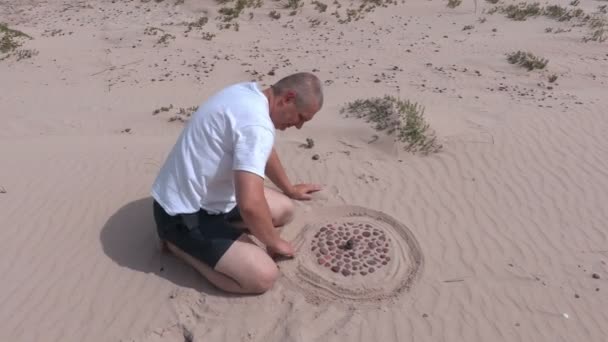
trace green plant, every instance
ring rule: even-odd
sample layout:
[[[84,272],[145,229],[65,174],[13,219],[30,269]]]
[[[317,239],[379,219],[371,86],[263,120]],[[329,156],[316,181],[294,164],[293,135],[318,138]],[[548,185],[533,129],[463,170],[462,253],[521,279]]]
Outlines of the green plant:
[[[529,52],[517,51],[507,55],[507,59],[509,63],[518,65],[524,67],[530,71],[536,69],[544,69],[549,62],[547,59],[538,57]]]
[[[30,36],[20,31],[9,28],[6,24],[0,22],[0,53],[8,53],[20,47],[24,43],[19,39],[26,39],[24,38],[33,39]]]
[[[420,152],[426,154],[433,152],[438,152],[442,147],[438,142],[434,132],[430,128],[424,117],[424,108],[416,103],[413,103],[408,100],[402,100],[392,96],[386,95],[382,98],[378,97],[362,100],[358,100],[348,103],[340,111],[341,113],[358,118],[362,118],[375,124],[374,128],[380,131],[386,131],[390,135],[395,135],[396,140],[405,143],[405,150],[412,152]]]

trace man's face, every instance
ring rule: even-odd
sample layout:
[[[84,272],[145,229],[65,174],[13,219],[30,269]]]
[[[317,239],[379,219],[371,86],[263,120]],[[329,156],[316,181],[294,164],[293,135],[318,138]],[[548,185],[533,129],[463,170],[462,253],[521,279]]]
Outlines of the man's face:
[[[291,91],[287,91],[286,93],[279,97],[275,110],[274,120],[275,127],[280,130],[284,130],[291,127],[295,127],[299,129],[304,125],[304,123],[312,119],[317,110],[311,110],[307,108],[301,109],[296,108],[295,101],[295,93]]]

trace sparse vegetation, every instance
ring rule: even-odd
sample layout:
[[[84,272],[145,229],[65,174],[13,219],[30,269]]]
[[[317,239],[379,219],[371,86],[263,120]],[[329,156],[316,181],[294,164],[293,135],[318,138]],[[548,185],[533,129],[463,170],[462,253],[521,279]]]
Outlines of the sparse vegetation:
[[[447,6],[451,8],[455,8],[461,5],[462,1],[463,0],[448,0]]]
[[[156,27],[148,27],[144,30],[144,34],[147,35],[151,35],[155,36],[159,34],[157,33],[164,32],[164,30]]]
[[[271,18],[276,20],[280,19],[281,15],[276,10],[272,10],[269,14],[269,18],[270,16]]]
[[[543,11],[543,15],[556,20],[561,21],[568,21],[574,18],[578,18],[585,15],[583,9],[576,9],[572,10],[556,5],[551,5],[546,7]]]
[[[233,7],[224,7],[220,8],[219,13],[221,14],[220,19],[224,22],[230,22],[235,19],[239,17],[243,10],[247,8],[259,8],[262,4],[262,0],[218,0],[219,3],[223,3],[225,4],[229,3],[234,2]]]
[[[574,18],[584,17],[584,11],[581,9],[570,9],[557,5],[550,5],[542,8],[538,2],[530,3],[522,2],[518,4],[513,4],[506,6],[498,6],[494,7],[488,11],[488,14],[499,12],[507,16],[508,18],[519,21],[523,21],[530,17],[534,17],[542,15],[559,21],[568,21]]]
[[[559,77],[555,74],[553,74],[549,76],[548,79],[549,83],[554,83],[558,78]]]
[[[6,24],[0,22],[0,53],[9,53],[20,47],[23,43],[21,39],[27,38],[32,39],[30,36],[20,31],[9,28]]]
[[[173,108],[173,105],[171,104],[170,103],[169,107],[162,107],[153,111],[153,115],[156,115],[162,112],[167,112]]]
[[[608,34],[607,30],[608,24],[608,20],[604,17],[593,17],[589,23],[589,27],[591,31],[589,35],[582,39],[586,42],[590,41],[603,42],[608,39]]]
[[[504,8],[499,10],[509,18],[514,20],[523,21],[530,17],[534,16],[538,16],[542,14],[542,9],[539,3],[521,3],[517,5],[510,5]]]
[[[31,58],[39,54],[39,51],[34,49],[18,49],[20,50],[16,50],[15,55],[18,61]]]
[[[168,119],[169,122],[178,121],[182,122],[186,122],[191,116],[198,108],[197,106],[191,106],[193,107],[183,108],[179,108],[178,112],[173,116]]]
[[[387,95],[381,98],[377,97],[364,100],[357,100],[348,104],[341,109],[341,113],[358,118],[362,118],[375,124],[374,128],[380,131],[385,131],[390,135],[395,135],[396,140],[405,143],[405,150],[416,153],[419,152],[426,155],[433,152],[438,152],[442,147],[438,142],[434,132],[430,128],[424,117],[424,108],[416,103],[415,103]]]
[[[315,9],[319,12],[321,13],[325,12],[328,6],[325,4],[317,0],[315,0],[311,3],[315,5]]]
[[[210,41],[211,40],[215,37],[215,34],[214,34],[207,32],[203,32],[202,35],[202,39]]]
[[[281,6],[285,9],[288,9],[297,10],[302,7],[303,7],[304,4],[303,1],[299,0],[286,0],[286,2]]]
[[[162,45],[166,46],[169,44],[170,40],[175,40],[176,37],[174,35],[166,33],[159,38],[156,44],[157,45]]]
[[[544,69],[550,60],[536,56],[529,52],[517,51],[507,55],[507,59],[509,63],[518,65],[524,67],[530,71],[536,69]]]
[[[187,28],[185,32],[186,34],[190,32],[194,29],[201,29],[202,27],[208,23],[208,17],[204,16],[205,17],[200,17],[200,18],[193,22],[187,23]]]
[[[167,120],[170,122],[177,121],[186,122],[191,116],[198,108],[197,105],[185,108],[181,107]],[[153,115],[156,115],[162,112],[168,112],[175,107],[171,104],[167,107],[162,107],[153,111]]]

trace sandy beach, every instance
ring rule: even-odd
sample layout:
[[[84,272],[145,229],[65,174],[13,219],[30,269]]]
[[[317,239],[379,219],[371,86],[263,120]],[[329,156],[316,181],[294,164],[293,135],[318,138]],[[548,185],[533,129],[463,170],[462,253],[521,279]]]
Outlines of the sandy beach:
[[[608,133],[608,29],[605,0],[553,1],[529,7],[510,1],[411,1],[395,2],[204,0],[0,0],[0,242],[0,341],[22,342],[109,341],[135,342],[172,341],[577,341],[600,342],[608,340]],[[325,102],[321,111],[304,128],[277,132],[276,148],[292,182],[313,182],[325,185],[309,202],[297,202],[296,219],[281,232],[299,247],[296,259],[278,262],[282,274],[273,289],[259,296],[236,296],[219,292],[190,266],[157,248],[150,188],[162,164],[192,112],[216,91],[234,82],[255,81],[264,87],[289,74],[301,71],[314,72],[324,83]],[[407,149],[407,144],[363,118],[348,115],[348,103],[387,96],[417,103],[438,149],[427,153]],[[316,262],[317,242],[329,238],[318,231],[329,224],[363,231],[370,224],[368,243],[376,244],[383,261],[372,275],[343,276]]]

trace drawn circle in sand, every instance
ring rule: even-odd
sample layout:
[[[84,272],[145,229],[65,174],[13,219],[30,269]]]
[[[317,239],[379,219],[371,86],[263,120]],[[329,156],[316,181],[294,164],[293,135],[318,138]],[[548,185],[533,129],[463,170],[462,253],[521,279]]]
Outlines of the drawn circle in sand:
[[[414,283],[422,268],[423,258],[418,242],[407,227],[386,214],[361,207],[347,206],[345,207],[316,209],[313,216],[301,222],[295,222],[289,226],[298,252],[295,258],[281,266],[282,271],[291,284],[303,292],[309,299],[365,302],[370,301],[376,302],[393,298],[408,291]]]

